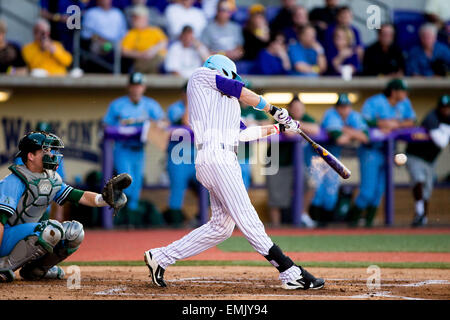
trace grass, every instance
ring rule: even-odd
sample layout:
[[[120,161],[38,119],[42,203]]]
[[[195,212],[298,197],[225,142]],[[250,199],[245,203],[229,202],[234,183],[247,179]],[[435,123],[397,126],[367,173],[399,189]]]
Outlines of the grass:
[[[298,251],[305,252],[450,252],[450,235],[444,234],[431,235],[427,234],[425,235],[331,235],[309,236],[271,236],[272,240],[286,252],[294,252]],[[253,252],[254,250],[244,237],[235,236],[218,245],[219,249],[226,252]]]
[[[444,269],[450,269],[450,263],[436,262],[378,262],[374,261],[362,262],[332,262],[302,261],[296,263],[306,267],[344,268],[366,268],[371,265],[376,265],[382,268],[421,268]],[[271,265],[266,261],[210,261],[212,260],[204,261],[188,260],[190,261],[179,261],[173,266],[243,266],[266,267]],[[66,266],[74,265],[83,266],[145,266],[144,261],[99,261],[79,262],[73,261],[75,262],[63,262],[59,265]]]

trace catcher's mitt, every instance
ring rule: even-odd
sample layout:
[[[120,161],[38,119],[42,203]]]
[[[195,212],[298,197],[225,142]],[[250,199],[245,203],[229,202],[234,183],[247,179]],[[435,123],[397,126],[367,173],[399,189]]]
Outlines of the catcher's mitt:
[[[127,202],[127,196],[123,193],[123,189],[125,189],[131,184],[132,180],[131,176],[126,173],[121,173],[107,181],[103,189],[102,194],[103,200],[110,205],[111,208],[114,209],[114,215],[124,206],[125,206]]]

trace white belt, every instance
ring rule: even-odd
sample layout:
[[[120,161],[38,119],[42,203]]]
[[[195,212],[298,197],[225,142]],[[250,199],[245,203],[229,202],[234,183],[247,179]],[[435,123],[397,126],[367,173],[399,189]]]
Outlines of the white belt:
[[[211,147],[209,148],[213,149],[217,146],[220,150],[221,149],[234,152],[236,155],[238,152],[238,146],[229,145],[222,143],[201,143],[196,145],[198,151],[206,148],[207,147]]]

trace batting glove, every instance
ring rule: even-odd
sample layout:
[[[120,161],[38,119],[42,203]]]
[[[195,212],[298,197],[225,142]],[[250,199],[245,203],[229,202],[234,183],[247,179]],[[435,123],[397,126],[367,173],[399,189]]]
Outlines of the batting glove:
[[[288,124],[280,124],[280,131],[283,132],[297,132],[300,127],[300,122],[295,120],[291,120]]]

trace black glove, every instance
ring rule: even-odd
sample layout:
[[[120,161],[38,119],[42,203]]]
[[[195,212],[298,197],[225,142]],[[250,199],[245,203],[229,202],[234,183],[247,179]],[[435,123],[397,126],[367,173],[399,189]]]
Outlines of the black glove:
[[[125,189],[131,184],[132,180],[131,176],[126,173],[121,173],[107,181],[102,191],[102,196],[104,201],[110,205],[110,207],[114,209],[114,215],[123,207],[127,204],[127,196],[123,193],[123,189]]]

